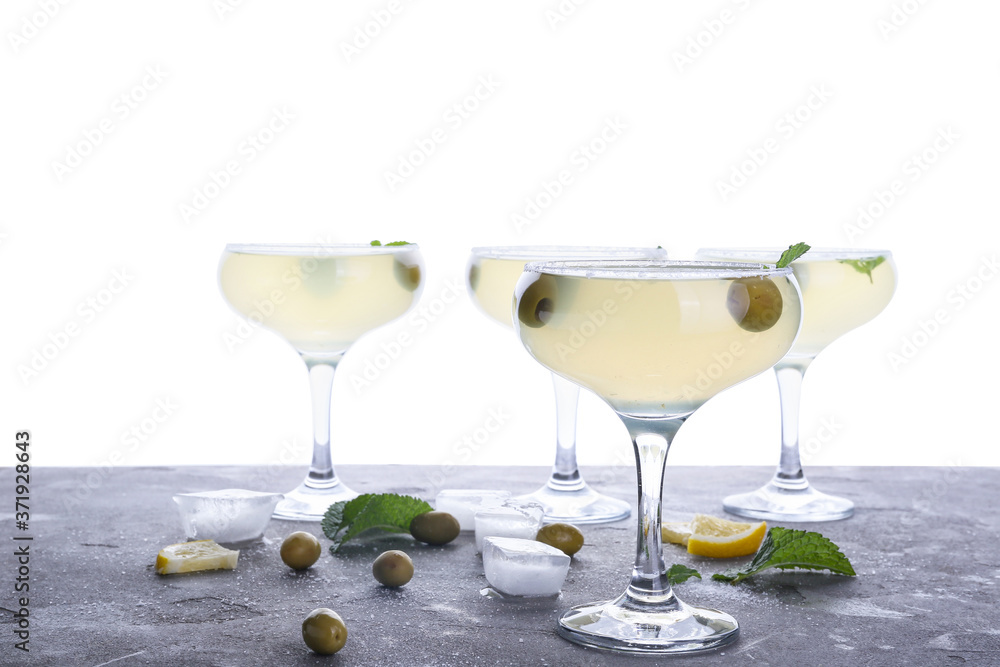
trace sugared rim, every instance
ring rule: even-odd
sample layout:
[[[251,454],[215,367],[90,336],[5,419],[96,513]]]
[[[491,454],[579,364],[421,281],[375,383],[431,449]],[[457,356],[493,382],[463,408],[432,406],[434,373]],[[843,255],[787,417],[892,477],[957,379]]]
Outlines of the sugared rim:
[[[471,249],[471,254],[479,258],[522,260],[528,261],[560,257],[571,259],[600,258],[666,258],[667,254],[663,248],[639,247],[586,246],[536,245],[525,245],[523,246],[497,246],[475,247]]]
[[[693,280],[732,279],[763,276],[772,277],[791,276],[793,272],[790,267],[780,269],[764,264],[732,262],[649,260],[587,260],[583,261],[557,261],[533,262],[526,265],[525,272],[562,276],[636,280]]]
[[[382,254],[419,250],[418,244],[411,244],[396,246],[373,246],[369,244],[326,244],[322,243],[302,244],[226,244],[225,252],[245,254],[307,256],[336,256]]]
[[[700,248],[695,255],[700,258],[709,258],[759,261],[772,264],[778,260],[786,248],[746,247],[716,248]],[[872,259],[883,256],[890,260],[892,256],[889,250],[849,248],[812,247],[795,262],[802,262],[815,261]]]

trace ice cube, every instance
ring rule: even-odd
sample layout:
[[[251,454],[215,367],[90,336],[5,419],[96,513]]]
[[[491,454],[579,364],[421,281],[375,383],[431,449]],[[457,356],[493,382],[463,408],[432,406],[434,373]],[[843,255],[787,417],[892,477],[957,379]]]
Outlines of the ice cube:
[[[533,540],[542,524],[544,515],[544,508],[540,504],[516,500],[507,500],[502,505],[477,511],[475,515],[475,536],[477,553],[482,551],[484,539],[489,536],[519,538]]]
[[[232,544],[251,541],[262,537],[276,505],[284,496],[279,493],[268,493],[237,489],[175,494],[172,499],[177,503],[183,529],[188,539],[213,539],[218,543]]]
[[[506,491],[474,489],[454,489],[452,490],[443,490],[438,493],[435,505],[436,510],[452,514],[459,522],[461,530],[470,531],[475,529],[475,513],[479,510],[500,505],[511,496],[510,492]]]
[[[486,578],[492,587],[501,593],[514,596],[551,596],[559,593],[567,575],[571,559],[559,549],[534,540],[500,537],[488,537],[484,539],[483,560]]]

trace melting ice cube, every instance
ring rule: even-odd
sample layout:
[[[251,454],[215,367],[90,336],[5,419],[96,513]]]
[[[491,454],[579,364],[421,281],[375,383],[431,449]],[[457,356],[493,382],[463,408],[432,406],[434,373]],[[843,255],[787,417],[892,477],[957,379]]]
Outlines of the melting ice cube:
[[[486,578],[492,587],[503,594],[517,596],[547,596],[559,593],[567,575],[571,558],[558,549],[534,540],[500,537],[488,537],[484,539],[483,560]]]
[[[471,489],[456,489],[454,490],[443,490],[438,493],[435,505],[436,510],[452,514],[459,522],[461,530],[470,531],[475,529],[475,514],[479,510],[500,505],[511,496],[510,492],[506,491]]]
[[[268,493],[237,489],[177,494],[173,496],[179,510],[183,529],[188,539],[213,539],[219,543],[239,543],[259,539],[263,534],[276,505],[284,496],[279,493]]]
[[[514,500],[509,500],[498,506],[479,510],[475,515],[475,535],[477,552],[482,552],[484,539],[489,536],[519,538],[533,541],[542,524],[544,515],[544,508],[537,503]]]

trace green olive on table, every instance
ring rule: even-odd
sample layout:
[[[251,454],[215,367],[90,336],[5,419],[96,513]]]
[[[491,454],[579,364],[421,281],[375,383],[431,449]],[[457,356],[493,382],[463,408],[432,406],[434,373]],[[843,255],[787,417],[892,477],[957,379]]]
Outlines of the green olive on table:
[[[406,553],[398,550],[390,550],[378,555],[372,566],[372,572],[375,579],[385,587],[401,587],[411,580],[414,570],[412,561]]]
[[[768,277],[751,277],[734,280],[729,288],[727,296],[727,309],[739,326],[745,330],[756,333],[768,330],[779,320],[783,307],[782,297],[777,285]]]
[[[430,511],[419,515],[412,520],[409,526],[410,533],[418,541],[432,545],[443,545],[452,541],[460,534],[460,524],[454,516],[446,512]]]
[[[554,523],[543,526],[536,535],[536,540],[561,550],[568,556],[572,556],[580,550],[585,542],[582,532],[575,526],[564,523]]]
[[[286,537],[280,548],[280,555],[283,562],[288,566],[296,570],[303,570],[312,566],[318,559],[322,552],[322,547],[318,539],[310,533],[298,531]]]
[[[339,614],[327,608],[319,608],[312,611],[302,623],[302,634],[304,642],[312,651],[324,655],[331,655],[342,649],[346,643],[348,634],[346,626]]]

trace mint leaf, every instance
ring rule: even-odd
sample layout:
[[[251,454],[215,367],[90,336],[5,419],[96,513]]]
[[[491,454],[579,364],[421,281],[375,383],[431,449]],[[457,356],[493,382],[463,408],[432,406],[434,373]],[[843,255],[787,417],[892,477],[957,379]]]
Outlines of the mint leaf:
[[[327,510],[321,520],[321,528],[326,536],[334,540],[336,535],[339,531],[340,527],[344,525],[343,516],[344,509],[348,501],[340,501],[331,505]]]
[[[701,579],[700,573],[696,570],[688,567],[682,564],[674,564],[666,572],[668,580],[671,585],[676,585],[684,582],[693,576]]]
[[[785,268],[808,251],[811,246],[801,242],[794,245],[790,245],[789,248],[784,251],[776,264],[776,268]]]
[[[875,258],[860,260],[838,260],[840,263],[852,266],[855,270],[868,276],[871,283],[873,283],[872,270],[884,262],[886,258],[883,256],[879,256]]]
[[[395,241],[384,244],[385,247],[394,246],[399,246],[410,245],[410,242],[402,241]],[[378,240],[373,240],[369,245],[379,247],[384,245]]]
[[[330,505],[321,522],[321,526],[325,535],[335,543],[329,549],[335,554],[343,544],[365,532],[374,529],[395,533],[408,533],[410,523],[414,517],[434,509],[429,504],[418,498],[396,494],[365,494],[348,501],[343,501]]]
[[[833,573],[851,576],[857,576],[848,559],[833,542],[818,533],[777,527],[771,527],[753,559],[747,566],[741,569],[731,568],[720,574],[713,574],[713,580],[726,581],[735,584],[768,568],[789,569],[827,570]]]
[[[342,501],[332,504],[328,509],[321,521],[321,526],[325,534],[333,540],[337,540],[337,534],[350,527],[358,515],[366,508],[368,503],[375,494],[364,494],[349,501]]]

